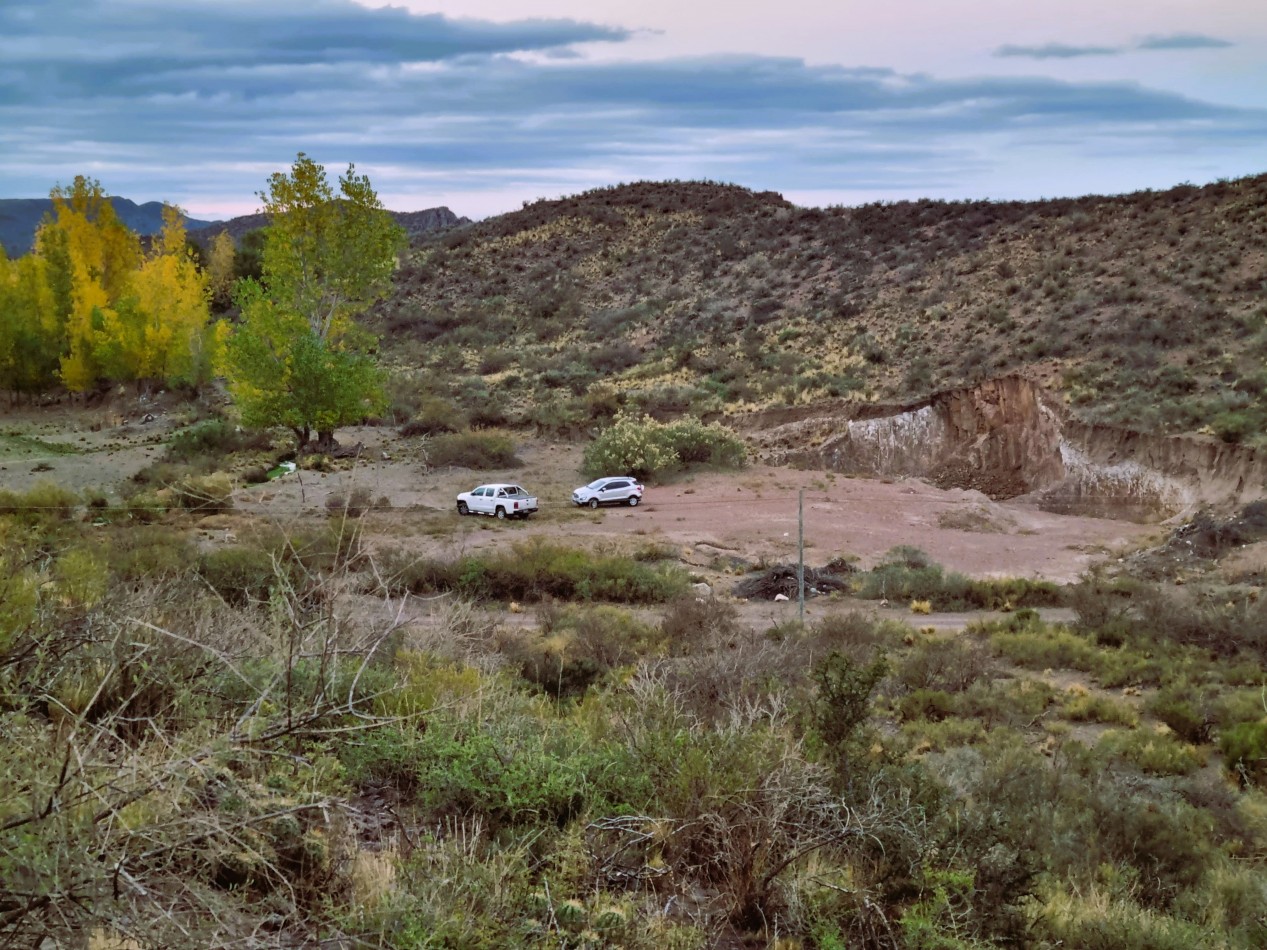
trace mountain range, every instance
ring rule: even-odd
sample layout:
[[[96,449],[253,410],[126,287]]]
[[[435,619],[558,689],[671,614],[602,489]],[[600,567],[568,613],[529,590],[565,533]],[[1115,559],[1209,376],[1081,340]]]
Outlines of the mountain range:
[[[0,246],[9,257],[16,257],[27,253],[31,250],[39,223],[53,208],[52,200],[47,198],[29,199],[0,199]],[[112,196],[110,200],[120,220],[135,233],[146,237],[162,230],[162,203],[154,201],[138,204],[126,198]],[[207,244],[218,232],[227,231],[237,242],[245,233],[267,225],[267,217],[261,213],[236,217],[225,221],[209,221],[186,217],[185,222],[191,238],[201,244]],[[393,217],[413,237],[430,232],[469,223],[469,219],[458,216],[445,206],[410,212],[392,212]]]

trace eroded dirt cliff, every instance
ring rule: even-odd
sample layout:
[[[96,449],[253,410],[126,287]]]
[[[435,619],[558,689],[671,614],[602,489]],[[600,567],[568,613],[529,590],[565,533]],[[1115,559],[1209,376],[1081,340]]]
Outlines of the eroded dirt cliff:
[[[884,477],[921,477],[941,487],[976,489],[996,499],[1030,496],[1043,508],[1140,520],[1162,519],[1204,505],[1238,505],[1267,496],[1267,453],[1199,436],[1158,436],[1115,427],[1086,424],[1066,415],[1052,396],[1028,378],[1007,375],[973,387],[945,391],[919,403],[900,406],[857,405],[843,402],[754,414],[738,421],[765,460],[778,464],[808,465],[848,474]]]

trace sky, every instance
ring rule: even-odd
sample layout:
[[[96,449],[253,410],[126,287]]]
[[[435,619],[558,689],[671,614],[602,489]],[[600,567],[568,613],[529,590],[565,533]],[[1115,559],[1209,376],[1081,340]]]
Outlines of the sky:
[[[256,211],[269,174],[287,168],[301,150],[326,166],[332,180],[351,163],[369,176],[387,207],[404,211],[443,205],[474,219],[515,209],[525,202],[633,180],[706,179],[777,191],[803,206],[931,197],[1008,199],[1125,192],[1267,172],[1267,7],[1259,0],[728,0],[392,0],[0,0],[0,198],[39,197],[80,174],[98,179],[111,195],[176,203],[196,218],[222,218]]]

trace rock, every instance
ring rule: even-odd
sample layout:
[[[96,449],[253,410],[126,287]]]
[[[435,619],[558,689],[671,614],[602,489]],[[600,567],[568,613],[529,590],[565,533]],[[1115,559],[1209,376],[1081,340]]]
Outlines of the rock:
[[[697,599],[706,599],[712,597],[712,589],[707,583],[697,583],[692,585],[692,589]]]
[[[785,594],[779,593],[774,596],[773,600],[776,602],[785,602],[789,601],[789,597]]]

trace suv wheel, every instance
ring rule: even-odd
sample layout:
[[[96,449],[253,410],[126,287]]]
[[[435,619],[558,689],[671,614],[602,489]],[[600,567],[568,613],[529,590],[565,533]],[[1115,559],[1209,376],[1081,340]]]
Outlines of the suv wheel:
[[[590,499],[588,503],[589,508],[593,509],[597,509],[599,506],[599,501],[596,497]]]
[[[507,516],[506,509],[500,506],[496,510],[495,515],[498,520],[505,520]]]
[[[457,502],[457,511],[460,516],[465,516],[469,514],[469,510],[468,505],[464,502]]]
[[[639,496],[635,495],[631,495],[627,500],[628,507],[636,507],[640,502]]]

